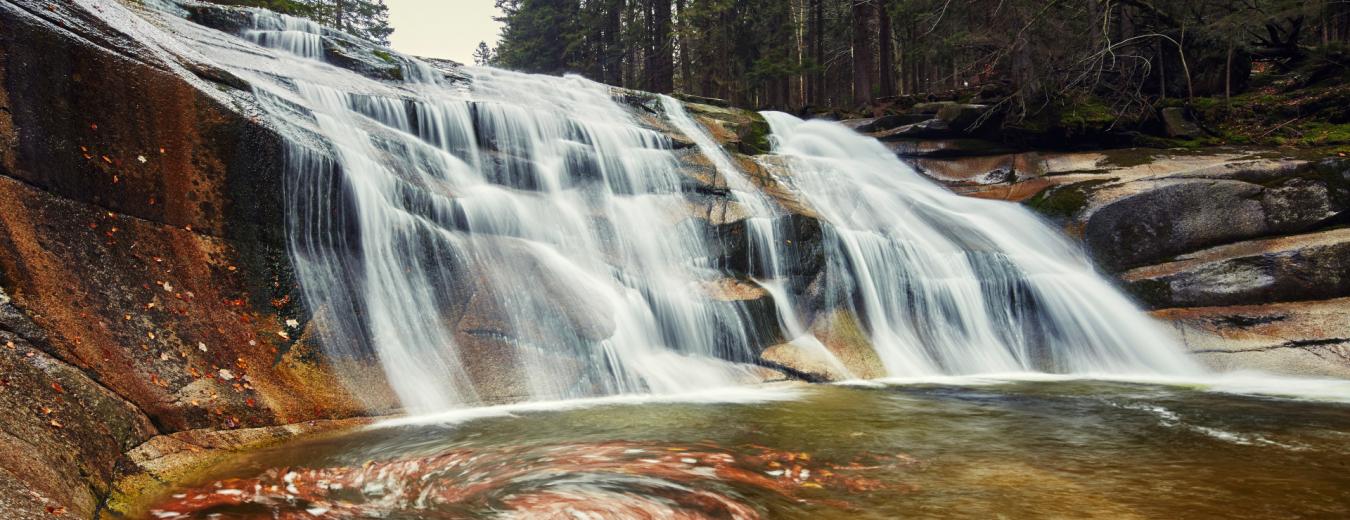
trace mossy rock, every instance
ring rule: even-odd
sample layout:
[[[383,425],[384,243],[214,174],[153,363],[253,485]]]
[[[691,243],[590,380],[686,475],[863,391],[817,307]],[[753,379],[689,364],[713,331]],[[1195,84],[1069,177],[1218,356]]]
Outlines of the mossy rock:
[[[1039,193],[1026,202],[1027,206],[1041,214],[1055,220],[1066,220],[1074,217],[1087,206],[1089,193],[1092,189],[1100,185],[1116,181],[1116,178],[1094,180],[1058,186]]]

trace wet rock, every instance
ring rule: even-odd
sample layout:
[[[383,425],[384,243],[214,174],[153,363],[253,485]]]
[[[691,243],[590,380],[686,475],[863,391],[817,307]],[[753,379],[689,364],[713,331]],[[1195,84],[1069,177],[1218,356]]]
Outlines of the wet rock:
[[[288,318],[307,322],[286,252],[282,177],[285,169],[284,140],[257,117],[251,93],[200,80],[202,74],[145,32],[145,22],[121,4],[64,4],[49,10],[46,3],[23,0],[0,4],[0,104],[0,187],[0,270],[7,293],[47,336],[39,347],[55,358],[84,370],[102,385],[135,405],[165,431],[208,427],[229,428],[366,412],[344,392],[309,382],[286,371],[325,372],[328,367],[299,358],[284,366],[275,364],[295,343],[296,331],[283,325]],[[238,377],[230,382],[211,376],[226,368]]]
[[[889,149],[901,157],[958,157],[1003,154],[1014,151],[1004,145],[996,142],[979,139],[966,138],[946,139],[889,139],[882,143]]]
[[[132,518],[151,517],[144,504],[146,497],[160,496],[169,491],[174,484],[190,479],[204,468],[227,462],[249,452],[273,446],[305,436],[317,436],[352,430],[372,424],[375,419],[367,418],[311,421],[284,425],[234,430],[192,430],[155,436],[129,450],[118,481],[104,505],[107,511],[119,517]]]
[[[916,114],[892,114],[874,118],[844,120],[839,123],[860,133],[873,133],[884,132],[901,127],[922,122],[929,119],[926,115]]]
[[[946,126],[959,132],[969,132],[987,122],[988,105],[951,103],[941,105],[936,114],[936,119],[944,122]]]
[[[799,338],[767,348],[761,355],[761,360],[773,366],[779,366],[813,381],[839,381],[858,378],[867,379],[886,376],[886,370],[867,335],[851,312],[843,309],[835,309],[818,316],[811,326],[810,337]]]
[[[693,103],[685,103],[686,109],[694,119],[704,126],[715,140],[731,151],[750,155],[768,153],[771,149],[769,138],[770,129],[768,124],[761,115],[753,111]]]
[[[781,242],[777,246],[782,255],[781,262],[786,275],[793,277],[812,276],[824,267],[823,231],[819,220],[804,215],[790,214],[779,218],[773,223],[776,239]],[[709,253],[715,265],[733,272],[753,276],[763,276],[758,266],[751,265],[751,230],[746,219],[725,224],[710,226],[706,231],[711,247]]]
[[[1127,289],[1154,308],[1179,307],[1203,307],[1336,298],[1350,296],[1350,229],[1338,229],[1324,232],[1231,244],[1184,255],[1171,262],[1127,271],[1121,275]]]
[[[92,518],[107,491],[122,453],[155,434],[155,429],[150,420],[135,407],[87,376],[79,369],[52,357],[17,335],[0,330],[0,415],[0,489],[7,492],[0,504],[8,518]]]
[[[1192,138],[1200,136],[1202,132],[1198,125],[1191,120],[1187,115],[1184,108],[1178,107],[1170,107],[1160,110],[1160,117],[1164,126],[1164,132],[1168,137],[1179,138]]]
[[[1178,340],[1207,365],[1219,371],[1252,369],[1294,376],[1350,378],[1350,297],[1329,300],[1277,303],[1265,305],[1255,305],[1170,309],[1154,311],[1153,316],[1171,324]]]
[[[937,119],[931,119],[869,134],[874,138],[884,141],[923,139],[940,139],[958,136],[959,132],[954,130],[947,122]]]

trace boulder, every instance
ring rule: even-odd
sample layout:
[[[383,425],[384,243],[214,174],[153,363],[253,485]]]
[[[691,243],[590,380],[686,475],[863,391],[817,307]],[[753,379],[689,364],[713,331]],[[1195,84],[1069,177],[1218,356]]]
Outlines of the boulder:
[[[810,328],[810,336],[796,339],[770,347],[761,354],[761,361],[785,369],[813,381],[838,381],[850,379],[869,379],[884,377],[887,373],[881,360],[856,317],[849,310],[835,309],[818,315]]]
[[[930,119],[924,115],[910,114],[891,114],[879,117],[859,119],[851,119],[840,121],[841,124],[858,132],[868,134],[887,131],[900,127],[921,122]]]
[[[685,106],[690,115],[708,131],[714,139],[730,151],[751,155],[771,152],[769,139],[770,129],[768,124],[761,115],[753,111],[686,102]]]
[[[1260,370],[1272,373],[1308,377],[1350,378],[1350,297],[1329,300],[1275,303],[1271,304],[1158,310],[1151,313],[1157,318],[1171,324],[1178,339],[1200,360],[1215,370]]]
[[[942,104],[936,114],[936,119],[945,123],[950,128],[958,132],[969,133],[976,127],[986,123],[987,116],[989,109],[988,105],[953,103]]]
[[[1202,132],[1198,125],[1188,117],[1184,108],[1178,107],[1169,107],[1161,110],[1160,115],[1163,125],[1165,134],[1169,137],[1178,138],[1192,138],[1199,137]]]
[[[942,139],[888,138],[882,143],[888,148],[901,157],[960,157],[1005,154],[1015,151],[1003,144],[988,140],[968,138]]]
[[[1327,299],[1350,296],[1350,229],[1342,228],[1323,232],[1230,244],[1180,256],[1175,261],[1131,270],[1120,275],[1127,289],[1154,308],[1181,307],[1203,307]]]
[[[1335,175],[1327,175],[1319,166],[1306,164],[1286,170],[1269,170],[1276,178],[1246,177],[1243,168],[1236,167],[1090,187],[1086,191],[1084,203],[1074,212],[1089,250],[1104,268],[1116,271],[1160,261],[1176,255],[1226,243],[1308,230],[1347,210],[1347,199],[1342,195],[1348,182]],[[1233,179],[1250,178],[1253,182]]]
[[[884,141],[889,141],[913,139],[939,139],[953,137],[958,134],[960,130],[955,130],[945,121],[938,119],[931,119],[923,121],[876,132],[869,134],[874,138]]]

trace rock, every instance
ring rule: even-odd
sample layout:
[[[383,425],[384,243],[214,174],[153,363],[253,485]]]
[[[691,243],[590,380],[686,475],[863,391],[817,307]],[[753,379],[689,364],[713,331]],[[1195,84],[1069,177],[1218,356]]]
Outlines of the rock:
[[[780,241],[781,263],[786,275],[794,277],[812,276],[824,267],[823,235],[820,222],[814,218],[797,214],[790,214],[779,218],[774,224],[776,239]],[[745,220],[720,225],[710,226],[706,232],[711,247],[709,253],[714,264],[734,273],[751,276],[760,276],[759,267],[750,265],[750,231]]]
[[[1155,317],[1171,323],[1179,340],[1204,363],[1219,371],[1251,369],[1296,376],[1350,378],[1350,297],[1320,301],[1279,303],[1260,305],[1159,310],[1152,313]]]
[[[300,356],[278,365],[297,341],[280,335],[287,319],[308,322],[286,253],[284,195],[285,145],[280,135],[260,120],[252,93],[201,79],[201,70],[149,31],[159,30],[119,3],[59,4],[20,0],[0,4],[0,115],[0,270],[12,307],[31,317],[45,336],[37,346],[56,359],[76,367],[153,419],[161,431],[258,426],[370,411],[361,402],[317,377],[311,383],[291,372],[328,373],[330,365]],[[214,402],[192,404],[189,394],[220,395]],[[230,382],[205,376],[228,368],[237,378]]]
[[[901,157],[959,157],[1004,154],[1014,151],[1006,146],[996,142],[979,139],[964,138],[952,139],[895,139],[889,138],[882,143]]]
[[[1236,243],[1184,255],[1171,262],[1134,269],[1121,275],[1127,289],[1154,308],[1179,307],[1203,307],[1326,299],[1350,296],[1350,229],[1337,229],[1318,233]]]
[[[1160,117],[1164,126],[1164,132],[1168,137],[1179,138],[1194,138],[1200,136],[1202,132],[1200,128],[1187,116],[1184,108],[1178,107],[1169,107],[1160,110]]]
[[[93,518],[107,492],[123,453],[155,434],[156,430],[149,419],[134,406],[88,377],[79,369],[54,358],[19,336],[0,330],[0,414],[0,489],[6,492],[0,503],[7,518]]]
[[[306,436],[314,437],[339,434],[373,424],[376,420],[369,418],[312,421],[285,425],[234,430],[192,430],[156,436],[128,451],[122,474],[104,505],[106,513],[118,518],[151,518],[150,512],[145,510],[147,497],[155,497],[171,491],[173,487],[194,477],[201,469],[236,460],[243,454],[271,447]]]
[[[936,119],[944,122],[950,128],[958,132],[969,133],[976,127],[986,123],[986,115],[990,108],[986,105],[951,103],[941,105],[936,114]]]
[[[884,141],[889,141],[913,139],[938,139],[952,137],[960,132],[952,129],[948,122],[938,119],[930,119],[920,122],[897,127],[888,130],[880,131],[870,134],[874,138]]]
[[[1107,269],[1120,270],[1162,260],[1172,256],[1219,244],[1301,230],[1318,223],[1343,209],[1330,206],[1326,184],[1316,185],[1317,180],[1297,181],[1291,180],[1274,187],[1233,180],[1177,179],[1138,181],[1114,190],[1099,189],[1094,199],[1110,200],[1088,211],[1083,232],[1090,253]]]
[[[795,342],[783,343],[771,346],[762,352],[760,358],[762,362],[790,371],[811,382],[829,382],[855,379],[845,366],[834,357],[833,353],[813,338],[804,338]]]
[[[906,114],[893,114],[874,118],[856,119],[852,119],[840,121],[841,124],[858,132],[868,134],[887,131],[900,127],[921,122],[929,118],[920,115]]]
[[[919,173],[945,184],[954,185],[970,185],[1009,184],[1038,177],[1044,174],[1043,161],[1034,153],[950,158],[915,158],[910,163]]]
[[[840,381],[850,379],[870,379],[886,376],[886,370],[865,332],[850,311],[836,309],[819,315],[811,327],[811,336],[796,339],[767,348],[760,356],[763,362],[797,373],[812,381]]]
[[[686,109],[693,118],[705,127],[714,139],[730,151],[753,155],[771,152],[769,140],[770,129],[767,122],[760,114],[752,111],[694,103],[685,103]]]

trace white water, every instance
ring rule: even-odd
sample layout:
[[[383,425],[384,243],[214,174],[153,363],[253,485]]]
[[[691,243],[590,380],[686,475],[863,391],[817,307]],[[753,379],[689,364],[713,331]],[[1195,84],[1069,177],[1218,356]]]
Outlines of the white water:
[[[254,9],[253,14],[254,28],[245,32],[243,36],[253,42],[265,47],[276,48],[307,58],[323,59],[322,27],[314,21],[277,13],[262,9]]]
[[[610,88],[578,77],[554,78],[471,67],[468,82],[450,82],[423,62],[403,57],[405,84],[375,81],[323,63],[322,30],[284,17],[260,17],[244,43],[200,38],[196,50],[254,84],[267,116],[290,140],[287,200],[292,261],[321,342],[337,360],[375,356],[402,404],[417,413],[502,401],[539,401],[619,394],[684,394],[756,381],[747,364],[774,329],[798,346],[828,352],[808,328],[810,314],[787,278],[791,247],[782,228],[787,211],[765,194],[673,99],[662,98],[659,117],[697,143],[748,215],[751,272],[726,274],[713,266],[717,240],[690,220],[688,190],[672,140],[640,119],[638,110],[617,102]],[[770,113],[790,182],[824,219],[827,265],[857,289],[851,300],[892,376],[1028,371],[1184,374],[1197,370],[1156,326],[1100,279],[1072,245],[1017,206],[958,197],[920,178],[876,143],[833,124],[805,123]],[[773,296],[778,323],[756,323],[743,303],[707,297],[705,286],[748,275]]]
[[[1096,274],[1080,250],[1025,209],[1013,204],[958,196],[919,176],[878,142],[837,124],[819,121],[806,122],[786,114],[766,111],[779,154],[787,159],[793,186],[828,223],[827,244],[831,259],[847,267],[857,288],[854,309],[864,318],[872,341],[891,376],[1029,371],[1131,373],[1196,373],[1200,371],[1163,330]]]

